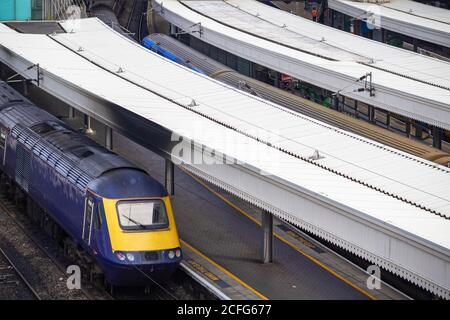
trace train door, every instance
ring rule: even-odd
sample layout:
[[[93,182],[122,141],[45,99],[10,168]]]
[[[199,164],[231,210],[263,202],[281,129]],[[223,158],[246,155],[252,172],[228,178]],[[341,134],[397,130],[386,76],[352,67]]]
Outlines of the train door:
[[[93,196],[89,194],[87,194],[85,201],[84,215],[83,222],[82,234],[82,238],[89,247],[91,243],[92,230],[93,220],[94,215],[95,201]]]
[[[96,198],[95,207],[93,213],[93,217],[91,237],[91,248],[95,254],[100,251],[104,253],[106,249],[105,246],[107,241],[106,237],[109,232],[105,229],[106,225],[103,203],[101,199]]]

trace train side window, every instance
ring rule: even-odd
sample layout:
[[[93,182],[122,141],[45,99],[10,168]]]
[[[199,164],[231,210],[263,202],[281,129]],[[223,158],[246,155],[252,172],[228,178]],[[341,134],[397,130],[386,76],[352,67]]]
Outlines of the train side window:
[[[85,205],[85,210],[84,214],[83,223],[82,237],[89,245],[90,243],[91,233],[92,229],[93,219],[94,202],[93,198],[89,196],[86,200]]]
[[[97,209],[94,220],[94,229],[100,229],[105,216],[104,213],[104,209],[102,201],[99,201],[97,208]]]
[[[93,207],[93,202],[91,198],[88,198],[86,204],[86,221],[90,221],[91,220],[91,216]]]
[[[3,149],[2,159],[2,164],[5,165],[6,155],[6,147],[7,133],[2,130],[1,129],[0,136],[0,150]]]
[[[5,148],[6,146],[6,142],[7,134],[2,130],[0,133],[0,146],[1,148]]]

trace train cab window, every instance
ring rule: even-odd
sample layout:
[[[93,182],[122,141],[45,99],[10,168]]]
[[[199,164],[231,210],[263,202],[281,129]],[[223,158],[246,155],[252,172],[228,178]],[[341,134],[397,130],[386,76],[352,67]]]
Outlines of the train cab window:
[[[164,202],[160,200],[133,200],[131,201],[119,201],[117,204],[117,214],[118,212],[120,226],[125,230],[159,229],[168,228],[168,218]]]

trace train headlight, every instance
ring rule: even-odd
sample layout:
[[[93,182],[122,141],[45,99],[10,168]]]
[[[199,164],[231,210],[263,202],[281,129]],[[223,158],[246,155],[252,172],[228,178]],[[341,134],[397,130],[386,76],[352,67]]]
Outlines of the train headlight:
[[[179,258],[181,255],[181,250],[179,249],[178,248],[175,252],[176,257]]]
[[[131,262],[133,262],[135,259],[134,255],[131,253],[127,253],[126,255],[127,259]]]
[[[173,259],[175,256],[175,252],[172,250],[171,249],[168,253],[168,255],[169,259]]]
[[[117,258],[121,261],[125,261],[126,257],[124,253],[120,252],[118,252],[115,254]]]

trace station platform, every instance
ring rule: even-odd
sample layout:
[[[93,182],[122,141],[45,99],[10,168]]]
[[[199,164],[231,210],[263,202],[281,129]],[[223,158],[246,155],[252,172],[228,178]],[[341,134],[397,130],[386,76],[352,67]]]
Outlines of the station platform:
[[[295,231],[278,219],[274,219],[274,262],[267,264],[261,263],[262,239],[262,231],[260,227],[260,210],[202,181],[188,173],[175,168],[175,194],[172,198],[176,221],[183,247],[188,254],[183,263],[189,263],[192,253],[203,258],[203,265],[209,264],[206,268],[222,278],[225,282],[233,280],[241,286],[236,287],[232,298],[241,295],[243,299],[371,299],[406,299],[404,295],[384,284],[380,290],[368,290],[366,283],[368,275],[363,271],[306,236]],[[114,150],[149,171],[150,174],[163,183],[165,163],[162,158],[119,135],[114,134]]]
[[[248,285],[221,266],[200,252],[185,241],[181,240],[181,244],[183,249],[183,260],[180,265],[185,272],[206,288],[219,299],[224,300],[266,300],[267,298]]]
[[[182,267],[224,299],[384,299],[406,299],[407,297],[383,283],[380,290],[368,290],[366,282],[369,277],[367,273],[278,219],[274,219],[274,262],[266,264],[261,263],[262,240],[263,235],[260,223],[261,214],[260,210],[202,181],[175,167],[175,195],[171,197],[176,220],[185,256]],[[157,155],[114,132],[113,137],[113,150],[146,170],[159,181],[164,184],[165,160]],[[59,117],[67,117],[68,109],[44,97],[34,97],[32,101]],[[93,139],[104,143],[106,128],[92,118]],[[83,116],[76,111],[74,118],[64,119],[73,127],[78,129],[83,127]],[[37,94],[32,88],[31,95]]]

